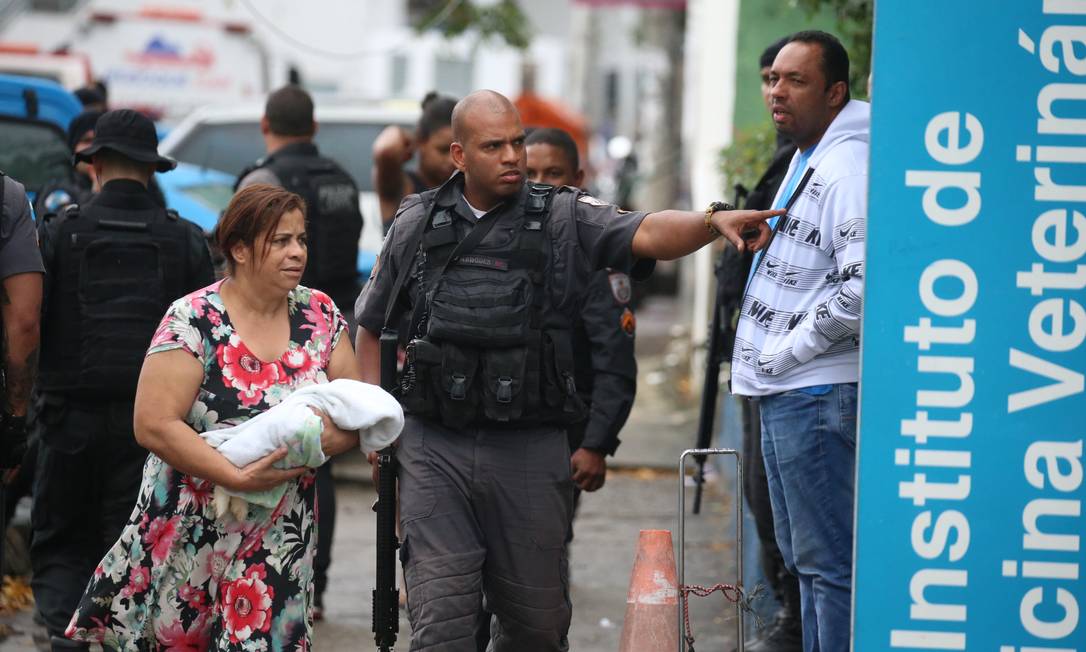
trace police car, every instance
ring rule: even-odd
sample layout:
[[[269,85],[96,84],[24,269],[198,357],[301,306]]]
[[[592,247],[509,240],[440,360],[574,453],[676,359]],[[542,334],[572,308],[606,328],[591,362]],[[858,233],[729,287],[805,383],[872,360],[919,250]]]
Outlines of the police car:
[[[67,127],[71,120],[82,111],[82,106],[75,96],[55,81],[34,77],[0,74],[0,170],[23,183],[31,197],[44,185],[57,179],[65,178],[71,172],[71,154],[67,142]]]
[[[224,209],[231,193],[221,193],[222,186],[231,188],[238,173],[266,153],[259,125],[264,108],[262,104],[236,106],[211,106],[198,109],[172,128],[160,144],[159,152],[181,162],[178,170],[159,177],[169,200],[172,185],[183,182],[187,167],[198,172],[192,178],[194,186],[200,189],[189,192],[206,200],[213,196],[220,198]],[[418,118],[418,109],[368,105],[360,103],[336,105],[318,100],[314,112],[318,127],[315,141],[322,154],[338,162],[353,178],[360,191],[360,206],[364,219],[364,226],[359,245],[358,272],[365,278],[375,262],[383,237],[378,199],[373,189],[372,168],[372,144],[386,125],[395,124],[412,128]],[[209,187],[219,183],[220,191]],[[183,215],[190,216],[179,208]],[[171,180],[179,172],[183,173]]]

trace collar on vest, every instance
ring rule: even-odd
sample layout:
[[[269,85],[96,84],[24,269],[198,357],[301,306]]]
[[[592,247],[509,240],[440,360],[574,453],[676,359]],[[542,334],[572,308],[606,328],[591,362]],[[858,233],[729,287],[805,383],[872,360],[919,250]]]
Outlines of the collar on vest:
[[[317,147],[313,142],[297,142],[284,145],[267,156],[264,160],[266,162],[274,157],[305,156],[316,156],[320,154]]]
[[[88,206],[95,205],[104,207],[137,210],[161,208],[155,201],[147,187],[137,181],[126,179],[115,179],[104,184],[100,192],[88,202]]]
[[[476,218],[464,198],[464,173],[458,170],[444,183],[433,191],[433,199],[429,206],[432,210],[427,212],[432,216],[435,211],[443,208],[452,210],[473,222]],[[488,214],[497,210],[503,210],[509,207],[523,204],[529,214],[541,214],[547,212],[554,187],[549,185],[524,182],[516,196],[507,199],[487,211]]]

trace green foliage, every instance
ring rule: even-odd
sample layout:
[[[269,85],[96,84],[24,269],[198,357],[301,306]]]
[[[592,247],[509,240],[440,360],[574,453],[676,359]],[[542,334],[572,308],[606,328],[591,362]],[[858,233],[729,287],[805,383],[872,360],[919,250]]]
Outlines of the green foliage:
[[[776,148],[776,130],[770,122],[766,121],[759,125],[738,132],[731,145],[721,151],[719,158],[719,167],[727,182],[729,189],[725,194],[731,199],[732,190],[736,184],[741,184],[751,190],[769,164]]]
[[[873,15],[874,0],[793,0],[811,16],[823,10],[828,10],[836,16],[839,29],[839,36],[849,53],[850,63],[850,83],[854,97],[867,98],[867,81],[870,70],[872,47]]]
[[[773,33],[794,31],[793,26],[797,29],[823,29],[835,33],[849,52],[852,96],[861,99],[867,97],[867,83],[871,61],[874,0],[790,0],[792,7],[801,9],[807,16],[808,25],[794,26],[783,3],[748,7],[747,16],[755,21],[760,38],[748,48],[749,52],[760,51],[763,42],[768,43],[772,40],[767,38],[765,25],[772,25]],[[769,164],[776,147],[776,131],[765,115],[761,100],[753,91],[757,84],[753,68],[739,70],[742,86],[737,92],[748,101],[741,107],[737,101],[737,116],[745,110],[746,121],[736,121],[743,125],[737,128],[732,144],[720,152],[720,169],[731,187],[740,182],[750,189]]]
[[[419,33],[432,29],[439,31],[447,38],[452,38],[462,35],[470,30],[476,32],[482,40],[498,38],[510,46],[522,50],[526,49],[531,43],[530,23],[516,0],[502,0],[487,6],[480,6],[471,0],[451,0],[438,2],[421,0],[416,0],[416,5],[424,5],[415,15],[414,27]]]

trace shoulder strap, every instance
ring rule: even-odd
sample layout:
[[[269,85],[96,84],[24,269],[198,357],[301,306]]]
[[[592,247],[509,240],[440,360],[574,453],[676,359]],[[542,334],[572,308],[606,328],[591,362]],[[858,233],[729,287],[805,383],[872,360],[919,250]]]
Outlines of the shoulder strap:
[[[409,257],[399,269],[386,307],[385,318],[382,330],[387,330],[398,318],[400,305],[399,298],[400,293],[413,265],[418,249],[431,218],[429,208],[424,218],[420,219],[405,251],[409,252]]]
[[[440,278],[447,269],[450,264],[461,256],[470,253],[485,237],[499,218],[495,215],[483,215],[476,223],[472,229],[465,238],[458,243],[437,273],[436,278]]]
[[[234,192],[238,191],[241,181],[250,174],[256,170],[266,166],[270,160],[271,156],[267,156],[258,159],[254,162],[248,165],[240,171],[235,180],[233,188]]]
[[[784,223],[788,213],[801,194],[810,178],[815,171],[815,167],[809,167],[784,206],[786,213],[779,218],[774,226],[769,240],[759,256],[757,256],[757,260],[748,277],[743,294],[738,305],[742,308],[746,293],[749,289],[750,283],[756,275],[765,257],[777,234]]]

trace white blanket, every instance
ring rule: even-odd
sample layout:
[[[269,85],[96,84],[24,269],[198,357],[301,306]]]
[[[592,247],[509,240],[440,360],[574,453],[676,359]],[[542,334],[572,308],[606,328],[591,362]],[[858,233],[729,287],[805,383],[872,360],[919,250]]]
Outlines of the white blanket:
[[[311,408],[322,410],[341,430],[359,430],[361,449],[367,453],[379,450],[391,444],[399,435],[404,423],[402,409],[396,399],[377,386],[346,379],[338,379],[330,382],[303,387],[290,394],[284,401],[261,414],[236,426],[201,433],[202,437],[237,467],[243,467],[283,447],[287,447],[288,455],[275,466],[283,469],[301,466],[318,467],[327,460],[320,446],[321,420]],[[228,507],[239,519],[244,518],[245,501],[272,508],[287,490],[285,484],[267,491],[234,493],[217,486],[215,498],[217,514],[222,517]],[[230,502],[230,496],[244,500]]]

